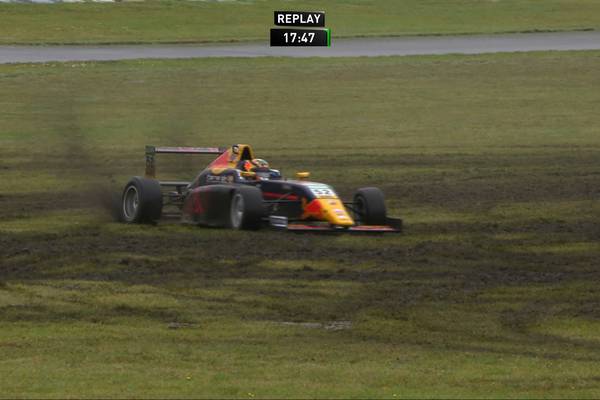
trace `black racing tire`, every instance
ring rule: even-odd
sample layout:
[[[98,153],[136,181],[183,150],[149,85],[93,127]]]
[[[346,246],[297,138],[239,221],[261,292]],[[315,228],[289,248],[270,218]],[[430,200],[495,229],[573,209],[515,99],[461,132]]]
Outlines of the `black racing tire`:
[[[162,212],[163,201],[162,194],[159,182],[155,180],[138,177],[133,177],[126,185],[121,198],[121,205],[120,209],[121,217],[121,221],[127,223],[154,223],[160,219]]]
[[[353,200],[354,216],[359,224],[368,225],[384,225],[387,221],[387,212],[385,204],[384,194],[379,188],[371,187],[365,187],[357,190]]]
[[[233,191],[231,197],[229,217],[229,227],[238,230],[255,230],[260,228],[264,214],[263,199],[261,190],[255,187],[249,186],[240,186]]]

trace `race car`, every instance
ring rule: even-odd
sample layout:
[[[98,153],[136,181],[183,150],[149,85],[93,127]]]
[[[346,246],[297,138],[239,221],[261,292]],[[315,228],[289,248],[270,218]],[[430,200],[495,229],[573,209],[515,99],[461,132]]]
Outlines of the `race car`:
[[[272,169],[267,161],[256,158],[251,145],[237,144],[230,147],[166,147],[146,146],[146,164],[145,177],[133,177],[127,184],[122,192],[120,208],[120,220],[126,223],[154,223],[165,217],[175,217],[185,222],[206,226],[239,229],[257,229],[265,227],[294,231],[361,232],[401,232],[402,220],[388,217],[383,194],[378,188],[370,187],[359,189],[351,202],[343,202],[331,186],[309,180],[310,174],[306,172],[298,172],[295,179],[285,179],[278,170]],[[156,179],[156,154],[212,154],[218,156],[191,181],[160,181]]]

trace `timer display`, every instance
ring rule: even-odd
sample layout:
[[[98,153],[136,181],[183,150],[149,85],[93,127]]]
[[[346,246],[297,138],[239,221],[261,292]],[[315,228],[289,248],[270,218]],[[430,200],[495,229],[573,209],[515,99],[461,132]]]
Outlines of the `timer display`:
[[[328,28],[318,29],[290,29],[272,28],[270,36],[270,46],[330,46],[330,32]]]

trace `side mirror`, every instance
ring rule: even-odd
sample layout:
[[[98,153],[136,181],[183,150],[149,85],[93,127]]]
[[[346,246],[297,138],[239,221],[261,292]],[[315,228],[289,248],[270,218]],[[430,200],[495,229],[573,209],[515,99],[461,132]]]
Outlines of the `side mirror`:
[[[310,177],[310,172],[297,172],[296,174],[296,178],[300,180],[304,180]]]

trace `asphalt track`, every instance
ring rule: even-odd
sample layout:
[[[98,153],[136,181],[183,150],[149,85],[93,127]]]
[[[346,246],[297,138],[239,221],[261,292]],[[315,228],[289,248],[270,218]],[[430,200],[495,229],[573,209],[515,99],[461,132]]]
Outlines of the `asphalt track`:
[[[467,54],[553,50],[557,51],[572,50],[587,50],[600,49],[600,31],[580,32],[534,33],[515,34],[446,36],[336,39],[332,38],[332,46],[328,48],[293,48],[271,47],[265,43],[212,44],[208,45],[103,45],[81,46],[0,46],[0,63],[48,62],[55,61],[75,61],[168,58],[237,57],[257,57],[272,56],[295,57],[337,57],[411,55],[440,54]]]

